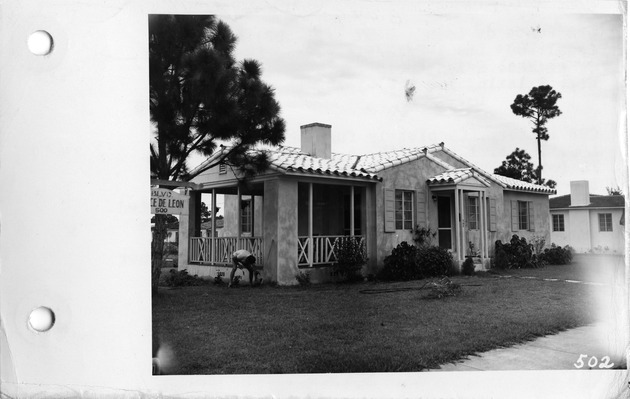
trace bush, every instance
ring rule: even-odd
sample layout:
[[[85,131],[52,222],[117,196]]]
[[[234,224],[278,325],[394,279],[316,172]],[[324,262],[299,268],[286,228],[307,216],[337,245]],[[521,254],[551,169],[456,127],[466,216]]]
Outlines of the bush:
[[[545,249],[541,255],[542,258],[546,263],[554,265],[559,265],[570,264],[572,261],[573,253],[573,249],[569,246],[562,247],[552,244],[550,248]]]
[[[419,275],[417,267],[418,249],[415,245],[409,245],[406,241],[402,241],[397,247],[393,249],[391,254],[384,258],[384,267],[378,274],[378,279],[388,281],[399,280],[406,281],[419,278]]]
[[[169,273],[164,280],[164,285],[170,287],[193,286],[205,285],[208,284],[208,281],[200,278],[196,275],[192,276],[188,274],[187,270],[182,270],[178,272],[174,270],[170,270]]]
[[[536,256],[534,252],[534,248],[532,244],[527,243],[527,240],[523,237],[519,238],[517,235],[513,235],[509,243],[504,244],[498,240],[495,243],[495,255],[494,266],[500,269],[523,268],[535,268],[545,266],[541,256]]]
[[[335,253],[337,258],[337,262],[333,267],[334,271],[344,276],[347,281],[354,281],[362,279],[360,273],[362,266],[366,264],[368,259],[366,253],[366,249],[363,241],[354,237],[346,237],[335,240]]]
[[[475,271],[475,266],[473,261],[471,257],[467,257],[462,266],[462,273],[465,275],[470,276],[474,275]]]
[[[437,233],[430,228],[416,226],[411,232],[413,233],[413,239],[416,245],[421,248],[430,246],[432,241],[436,237]]]
[[[377,277],[382,280],[388,281],[399,280],[405,281],[430,277],[434,277],[447,276],[452,274],[452,256],[448,250],[435,246],[430,246],[419,248],[404,241],[400,243],[397,247],[393,249],[391,254],[384,259],[384,267],[379,273]]]
[[[429,285],[430,289],[429,293],[425,297],[425,299],[441,299],[450,296],[455,296],[460,293],[462,289],[460,284],[454,283],[447,277],[445,277],[438,282],[434,282]]]
[[[418,266],[420,278],[448,276],[451,274],[452,254],[446,249],[436,246],[432,246],[423,248],[418,251]]]

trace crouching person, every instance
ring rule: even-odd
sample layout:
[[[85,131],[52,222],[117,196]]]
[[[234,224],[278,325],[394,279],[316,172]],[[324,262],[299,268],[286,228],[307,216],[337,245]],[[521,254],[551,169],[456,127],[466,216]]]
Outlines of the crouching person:
[[[253,282],[254,274],[259,274],[254,270],[253,266],[257,259],[250,253],[246,250],[241,249],[236,251],[232,254],[232,258],[233,266],[230,276],[228,287],[231,287],[234,277],[235,272],[237,268],[242,269],[247,269],[249,273],[250,286],[253,286]]]

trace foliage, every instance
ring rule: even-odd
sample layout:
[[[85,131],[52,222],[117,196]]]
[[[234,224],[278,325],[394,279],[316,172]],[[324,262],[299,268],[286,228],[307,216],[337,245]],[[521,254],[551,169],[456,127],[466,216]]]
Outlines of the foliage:
[[[218,275],[213,279],[213,283],[214,285],[218,285],[220,286],[225,284],[225,283],[223,279],[220,275]]]
[[[150,113],[157,140],[151,144],[151,172],[155,178],[173,180],[188,180],[220,163],[229,164],[244,172],[267,167],[267,156],[248,153],[249,148],[259,143],[277,145],[284,141],[285,121],[279,117],[280,107],[274,97],[274,90],[261,80],[262,68],[256,60],[247,59],[240,62],[236,61],[233,54],[237,39],[227,24],[218,20],[212,15],[163,15],[149,16],[149,59]],[[213,155],[219,144],[226,141],[231,142],[230,149],[219,153],[213,161],[190,173],[185,162],[191,154],[196,152],[206,156]]]
[[[265,151],[251,152],[251,148],[259,144],[280,144],[284,141],[285,122],[280,116],[280,107],[274,96],[274,89],[261,81],[261,65],[255,60],[236,61],[233,54],[237,39],[228,26],[211,15],[176,15],[157,14],[149,16],[149,49],[150,117],[154,136],[150,146],[150,170],[152,178],[175,181],[188,180],[221,163],[234,166],[247,177],[267,168],[269,163]],[[165,215],[156,215],[152,247],[152,291],[157,292],[165,231]],[[213,160],[190,172],[187,163],[188,157],[195,153],[205,156],[216,155]],[[214,152],[222,141],[229,143],[230,147]]]
[[[536,183],[538,179],[537,173],[534,169],[534,165],[530,162],[531,156],[524,150],[517,148],[512,153],[507,156],[500,166],[494,169],[495,174],[508,177],[526,182]],[[557,184],[554,180],[548,180],[542,179],[540,184],[546,185],[551,188],[555,188]]]
[[[533,87],[528,94],[523,95],[519,94],[511,105],[512,112],[516,115],[529,119],[534,125],[532,132],[536,135],[538,146],[538,166],[536,172],[538,184],[543,184],[542,177],[541,148],[541,140],[547,141],[549,138],[548,131],[545,125],[549,119],[551,119],[562,114],[556,103],[562,97],[561,93],[557,92],[549,85],[541,85],[543,86]]]
[[[475,271],[475,266],[472,258],[468,256],[462,265],[462,273],[465,275],[470,276],[474,275]]]
[[[169,273],[164,280],[164,285],[170,287],[195,286],[204,285],[209,284],[207,280],[200,278],[196,275],[192,276],[193,275],[188,274],[187,270],[182,270],[178,272],[174,270],[170,270]]]
[[[409,245],[406,241],[402,241],[398,246],[393,249],[391,254],[385,257],[384,262],[384,266],[377,275],[378,279],[387,281],[400,280],[405,281],[419,278],[419,274],[417,268],[418,248],[413,245]]]
[[[478,251],[476,248],[475,244],[471,241],[469,241],[468,246],[468,255],[474,257],[479,255]]]
[[[608,195],[620,195],[620,196],[624,195],[622,190],[618,185],[616,188],[610,187],[607,186],[606,189]]]
[[[295,276],[300,286],[308,286],[311,284],[310,277],[310,273],[308,272],[300,272]]]
[[[361,268],[366,264],[368,259],[365,246],[363,241],[354,237],[344,237],[335,241],[334,250],[337,258],[337,262],[333,267],[334,271],[344,275],[347,281],[352,281],[359,280]]]
[[[430,228],[426,228],[417,226],[411,231],[413,235],[413,240],[418,247],[426,247],[431,245],[432,241],[438,233]]]
[[[448,250],[435,246],[429,246],[420,248],[403,241],[384,259],[384,266],[378,274],[379,280],[392,281],[398,280],[405,281],[430,277],[437,277],[451,274],[452,266],[452,256]]]
[[[542,267],[544,263],[540,256],[537,256],[534,251],[534,246],[528,242],[524,237],[519,238],[517,235],[513,235],[509,243],[503,244],[499,239],[495,243],[495,254],[494,267],[501,269],[537,268],[538,267]]]
[[[554,265],[563,265],[572,263],[573,253],[573,249],[569,246],[562,247],[552,244],[550,248],[545,249],[542,254],[542,258],[546,263]]]
[[[421,278],[430,277],[434,277],[447,276],[451,274],[452,254],[447,249],[436,246],[432,246],[420,249],[418,256],[418,265]]]
[[[165,214],[167,215],[163,215],[164,221],[164,223],[169,224],[178,223],[179,221],[179,219],[175,216],[171,214]],[[158,215],[154,215],[151,219],[151,223],[155,223],[156,221],[156,216]]]
[[[461,292],[461,285],[457,283],[453,283],[448,277],[443,277],[439,282],[433,282],[429,284],[430,291],[424,299],[440,299],[451,296],[455,296]]]

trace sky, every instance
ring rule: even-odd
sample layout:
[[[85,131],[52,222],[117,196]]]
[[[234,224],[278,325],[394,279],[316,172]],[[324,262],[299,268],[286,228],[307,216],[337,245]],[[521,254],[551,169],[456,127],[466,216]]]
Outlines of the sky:
[[[563,96],[557,103],[563,114],[547,123],[550,139],[542,143],[543,177],[557,181],[558,195],[568,194],[571,180],[588,180],[591,193],[606,194],[606,187],[624,187],[625,162],[622,153],[626,136],[622,116],[625,108],[623,19],[619,14],[581,14],[536,12],[536,8],[522,8],[514,12],[449,12],[437,14],[414,8],[410,2],[364,2],[371,7],[348,9],[311,5],[296,9],[269,6],[257,12],[217,14],[238,36],[236,59],[253,58],[262,64],[264,81],[274,87],[287,126],[285,145],[299,146],[300,125],[318,122],[332,125],[332,151],[359,155],[444,142],[447,147],[490,173],[517,147],[527,150],[537,166],[537,145],[530,120],[512,114],[510,106],[517,94],[526,94],[533,86],[550,85]],[[406,86],[416,86],[411,102],[405,95]]]

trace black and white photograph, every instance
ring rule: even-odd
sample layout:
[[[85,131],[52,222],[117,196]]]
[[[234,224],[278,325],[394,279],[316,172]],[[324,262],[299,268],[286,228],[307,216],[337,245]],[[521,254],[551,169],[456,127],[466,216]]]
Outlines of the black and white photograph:
[[[626,326],[625,316],[615,313],[611,287],[625,284],[624,159],[619,139],[624,107],[623,19],[621,15],[539,14],[406,14],[393,2],[381,12],[331,13],[315,4],[305,15],[189,15],[157,14],[149,16],[149,51],[151,96],[152,260],[154,366],[156,374],[261,374],[519,370],[560,370],[625,368],[625,336],[608,337]]]
[[[627,1],[514,1],[300,0],[134,0],[8,0],[0,3],[0,397],[163,398],[626,398],[629,393],[628,233],[627,44]]]

